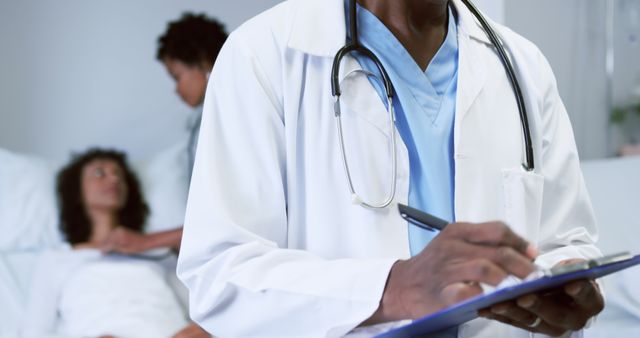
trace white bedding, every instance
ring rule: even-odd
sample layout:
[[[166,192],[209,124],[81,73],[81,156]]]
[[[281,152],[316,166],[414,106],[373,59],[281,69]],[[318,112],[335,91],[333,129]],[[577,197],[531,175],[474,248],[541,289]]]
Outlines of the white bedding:
[[[36,252],[25,251],[27,252],[0,253],[0,299],[2,306],[0,306],[0,337],[5,338],[15,338],[18,322],[23,315],[28,291],[29,282],[33,270],[33,266],[39,254]]]
[[[157,262],[118,256],[105,256],[94,250],[58,250],[44,253],[40,258],[34,270],[29,297],[22,323],[22,337],[46,337],[50,336],[77,337],[95,337],[109,334],[121,338],[170,337],[187,325],[186,315],[176,296],[168,284],[166,271]]]

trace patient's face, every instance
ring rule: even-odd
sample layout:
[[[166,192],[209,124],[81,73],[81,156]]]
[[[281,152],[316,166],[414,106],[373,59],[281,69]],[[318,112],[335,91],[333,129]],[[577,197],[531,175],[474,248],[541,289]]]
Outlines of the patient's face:
[[[86,164],[83,168],[81,181],[83,198],[85,207],[89,209],[98,209],[110,211],[117,211],[124,207],[127,201],[128,191],[128,187],[126,183],[124,171],[117,162],[109,159],[96,159]]]
[[[211,68],[206,65],[189,65],[179,60],[170,58],[165,58],[164,63],[165,67],[176,83],[176,91],[185,103],[192,107],[197,107],[203,102],[207,83],[207,74]]]

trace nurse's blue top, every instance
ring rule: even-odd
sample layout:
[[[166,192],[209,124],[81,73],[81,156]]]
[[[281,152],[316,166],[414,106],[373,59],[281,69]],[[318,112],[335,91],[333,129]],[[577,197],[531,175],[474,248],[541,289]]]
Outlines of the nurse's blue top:
[[[358,6],[358,34],[360,43],[371,50],[379,58],[387,72],[395,89],[394,106],[398,130],[408,150],[410,163],[410,178],[409,205],[448,221],[454,221],[454,171],[453,148],[453,128],[456,106],[458,67],[458,47],[456,19],[452,9],[449,9],[448,31],[444,42],[428,66],[426,71],[422,70],[409,53],[393,34],[379,19],[366,9]],[[409,224],[409,242],[412,256],[418,254],[436,234]],[[355,54],[356,59],[365,70],[380,75],[374,63],[361,55]],[[371,81],[386,105],[386,97],[381,78]],[[348,4],[346,8],[347,27],[349,27]]]

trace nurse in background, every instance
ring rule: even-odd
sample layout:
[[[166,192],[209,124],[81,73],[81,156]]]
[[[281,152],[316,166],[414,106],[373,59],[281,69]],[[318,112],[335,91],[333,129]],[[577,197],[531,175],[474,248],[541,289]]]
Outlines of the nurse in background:
[[[189,172],[191,172],[200,125],[201,117],[201,106],[204,100],[209,74],[221,48],[226,40],[227,34],[222,24],[216,20],[202,14],[184,13],[180,20],[170,22],[166,31],[158,40],[157,60],[163,63],[167,71],[175,81],[176,86],[175,90],[184,102],[192,108],[196,108],[197,112],[189,125],[190,134],[189,143]]]
[[[187,168],[190,178],[193,165],[202,114],[201,108],[204,98],[209,74],[221,48],[226,40],[227,34],[222,23],[203,14],[184,13],[180,19],[169,23],[166,30],[158,39],[158,46],[156,56],[157,60],[162,62],[169,74],[175,80],[175,90],[185,104],[196,109],[188,125],[189,133],[189,141],[187,146],[188,158]],[[104,250],[126,253],[137,253],[161,247],[171,247],[178,251],[182,235],[182,227],[176,229],[149,234],[136,233],[121,227],[114,231],[105,245]]]

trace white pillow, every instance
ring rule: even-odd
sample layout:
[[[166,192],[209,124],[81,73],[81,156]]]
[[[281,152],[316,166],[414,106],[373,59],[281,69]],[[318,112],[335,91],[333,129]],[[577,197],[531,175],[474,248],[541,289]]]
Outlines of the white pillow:
[[[55,173],[52,166],[37,158],[16,154],[0,148],[0,235],[0,251],[30,250],[56,246],[61,243],[61,236],[57,227],[58,221],[54,181]]]
[[[188,155],[186,150],[187,142],[182,141],[160,152],[149,160],[135,166],[136,171],[141,182],[144,195],[150,209],[150,215],[147,221],[146,232],[155,232],[177,228],[183,225],[189,186],[188,163]]]

